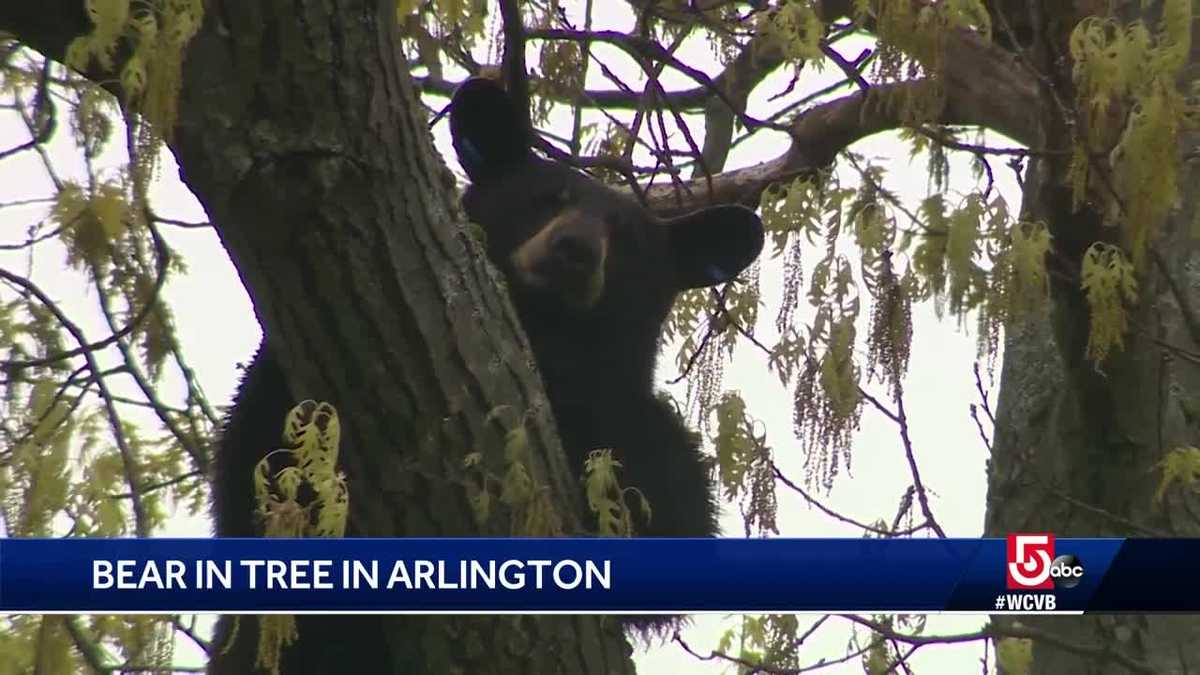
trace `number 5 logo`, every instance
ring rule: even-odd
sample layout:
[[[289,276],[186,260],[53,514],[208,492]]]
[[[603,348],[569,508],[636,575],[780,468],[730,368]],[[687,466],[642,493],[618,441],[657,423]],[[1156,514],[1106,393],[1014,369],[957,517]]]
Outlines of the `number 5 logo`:
[[[1012,589],[1053,589],[1050,570],[1054,554],[1054,535],[1049,533],[1037,534],[1010,534],[1007,538],[1007,588]]]

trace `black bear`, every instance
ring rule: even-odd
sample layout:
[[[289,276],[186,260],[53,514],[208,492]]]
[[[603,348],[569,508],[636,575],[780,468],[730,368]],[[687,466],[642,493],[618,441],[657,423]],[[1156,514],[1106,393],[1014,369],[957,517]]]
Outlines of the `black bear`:
[[[475,78],[461,86],[452,100],[450,119],[454,148],[471,182],[462,200],[466,214],[485,231],[488,256],[508,281],[508,290],[533,350],[570,465],[579,473],[590,451],[610,447],[622,467],[618,475],[622,486],[636,488],[651,506],[649,520],[633,500],[634,533],[641,536],[704,537],[718,533],[713,487],[696,439],[670,404],[656,397],[653,382],[661,328],[680,290],[729,282],[757,257],[763,245],[762,223],[752,211],[739,206],[718,206],[669,220],[658,219],[634,200],[563,164],[541,158],[532,151],[532,131],[525,114],[496,82]],[[217,536],[257,536],[251,479],[254,466],[268,451],[279,446],[281,421],[294,402],[266,341],[244,377],[217,453],[214,510]],[[341,644],[342,656],[284,653],[284,673],[321,672],[322,664],[361,663],[372,658],[363,651],[380,629],[373,617],[359,617],[350,623],[309,629],[324,633],[321,644]],[[255,622],[245,620],[230,655],[214,658],[210,673],[246,672],[252,660]],[[225,618],[214,643],[221,646],[231,627]],[[300,626],[302,652],[306,627],[322,617],[308,617]]]

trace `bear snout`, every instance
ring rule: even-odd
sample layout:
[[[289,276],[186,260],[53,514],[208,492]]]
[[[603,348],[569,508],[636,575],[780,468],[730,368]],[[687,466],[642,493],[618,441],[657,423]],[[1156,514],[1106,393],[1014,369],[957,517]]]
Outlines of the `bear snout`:
[[[552,234],[541,242],[540,250],[531,252],[532,270],[541,280],[545,288],[555,288],[568,304],[585,307],[591,306],[603,291],[606,246],[603,238],[588,230],[565,228]]]
[[[549,292],[565,305],[575,309],[586,309],[592,307],[603,293],[607,252],[606,230],[602,220],[591,218],[573,209],[555,217],[516,249],[509,259],[518,282],[526,288]]]
[[[550,257],[556,267],[561,268],[566,274],[578,274],[586,276],[597,266],[601,256],[601,245],[598,238],[583,236],[579,233],[567,231],[558,234],[551,243]]]

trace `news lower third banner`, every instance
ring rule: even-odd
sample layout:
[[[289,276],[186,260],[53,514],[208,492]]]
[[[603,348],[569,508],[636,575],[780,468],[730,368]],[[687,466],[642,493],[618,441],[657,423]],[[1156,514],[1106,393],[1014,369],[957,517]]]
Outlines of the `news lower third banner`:
[[[0,613],[124,613],[259,612],[500,613],[876,612],[969,612],[1200,611],[1200,540],[1062,539],[1043,533],[1011,535],[1006,539],[895,540],[849,539],[268,539],[0,539]]]

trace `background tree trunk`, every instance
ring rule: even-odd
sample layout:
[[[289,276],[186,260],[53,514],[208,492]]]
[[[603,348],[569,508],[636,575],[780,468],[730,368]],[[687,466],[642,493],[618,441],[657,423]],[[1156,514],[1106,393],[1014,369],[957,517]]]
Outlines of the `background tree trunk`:
[[[1032,162],[1024,185],[1026,217],[1045,220],[1055,238],[1054,265],[1069,276],[1055,279],[1050,321],[1039,317],[1008,328],[990,471],[985,533],[993,537],[1021,531],[1051,531],[1060,536],[1155,536],[1194,537],[1200,535],[1200,508],[1190,490],[1169,489],[1161,503],[1154,498],[1163,476],[1155,465],[1171,450],[1196,445],[1200,430],[1200,333],[1195,317],[1200,304],[1200,251],[1193,232],[1200,203],[1197,163],[1186,161],[1181,176],[1182,201],[1162,228],[1140,277],[1137,306],[1128,308],[1130,329],[1123,349],[1097,368],[1085,355],[1088,333],[1088,307],[1078,282],[1079,261],[1088,244],[1106,234],[1090,204],[1073,211],[1065,157]],[[1200,621],[1191,616],[1115,615],[1074,618],[1021,618],[1069,643],[1106,648],[1147,664],[1158,673],[1196,672],[1200,665]],[[1129,672],[1110,660],[1092,661],[1042,642],[1034,642],[1034,672],[1059,674]],[[1076,8],[1051,3],[1044,11],[1063,15],[1045,17],[1045,39],[1065,38],[1074,24],[1066,18]],[[1045,72],[1053,72],[1058,97],[1072,101],[1070,64],[1043,58]],[[1068,138],[1055,109],[1043,109],[1043,132],[1046,139]],[[1186,134],[1182,157],[1194,157],[1200,135]],[[1196,43],[1185,79],[1196,76]],[[1066,42],[1058,42],[1050,52],[1065,55]]]

